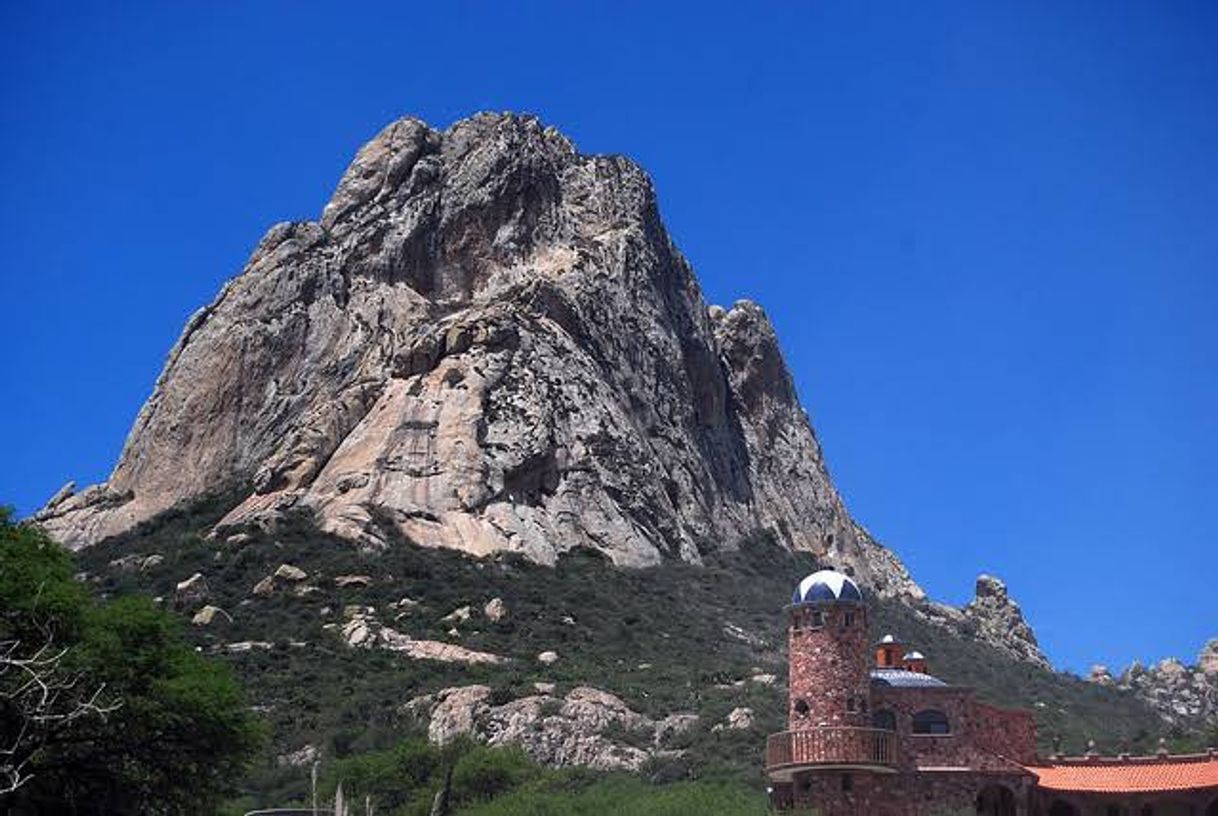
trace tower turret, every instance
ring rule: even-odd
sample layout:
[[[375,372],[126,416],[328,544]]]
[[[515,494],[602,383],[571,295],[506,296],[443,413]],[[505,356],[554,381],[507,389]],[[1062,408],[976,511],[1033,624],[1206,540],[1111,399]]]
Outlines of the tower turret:
[[[795,591],[789,611],[789,729],[794,731],[825,726],[869,726],[870,668],[871,658],[866,608],[859,588],[848,576],[826,568],[804,578]]]
[[[892,635],[887,633],[876,645],[876,658],[875,667],[880,668],[898,668],[902,665],[904,650],[903,644]]]

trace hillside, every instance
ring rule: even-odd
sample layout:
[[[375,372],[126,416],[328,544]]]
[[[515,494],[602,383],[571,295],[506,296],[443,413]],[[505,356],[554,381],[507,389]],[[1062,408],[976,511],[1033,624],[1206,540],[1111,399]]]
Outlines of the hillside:
[[[178,584],[198,572],[205,578],[208,596],[184,598],[179,609],[186,620],[207,603],[232,616],[189,628],[194,642],[231,660],[271,728],[273,746],[247,784],[254,802],[266,804],[303,796],[309,774],[300,757],[332,759],[384,747],[427,728],[425,712],[410,702],[449,687],[488,686],[492,707],[537,694],[535,683],[554,684],[553,700],[586,685],[617,695],[639,716],[653,723],[675,714],[696,714],[692,727],[652,744],[627,728],[608,727],[603,735],[619,752],[641,747],[649,755],[640,772],[655,779],[730,778],[757,785],[764,735],[782,729],[785,692],[783,610],[794,582],[815,566],[812,557],[758,538],[724,550],[697,566],[674,560],[649,568],[622,571],[591,550],[573,550],[550,568],[507,553],[483,561],[446,549],[425,549],[401,541],[373,554],[316,528],[303,516],[290,517],[272,534],[251,528],[231,541],[205,538],[215,521],[227,511],[226,499],[172,513],[77,555],[89,581],[105,593],[147,592],[172,606]],[[871,596],[874,634],[893,631],[929,655],[934,673],[951,682],[975,686],[986,701],[1034,710],[1044,749],[1055,735],[1076,752],[1092,737],[1102,749],[1150,750],[1164,734],[1184,744],[1194,735],[1190,723],[1169,728],[1155,712],[1130,694],[1043,669],[929,622],[903,604]],[[512,659],[504,664],[472,665],[415,659],[389,650],[348,647],[340,627],[344,606],[381,620],[414,639],[447,643]],[[306,577],[260,597],[253,589],[286,562]],[[743,728],[721,727],[736,709],[751,709],[751,721]],[[488,618],[482,607],[498,597],[508,613],[498,622]],[[367,586],[336,587],[339,576],[368,576]],[[465,605],[472,609],[465,623],[442,620]],[[559,657],[548,666],[536,658],[549,650]]]

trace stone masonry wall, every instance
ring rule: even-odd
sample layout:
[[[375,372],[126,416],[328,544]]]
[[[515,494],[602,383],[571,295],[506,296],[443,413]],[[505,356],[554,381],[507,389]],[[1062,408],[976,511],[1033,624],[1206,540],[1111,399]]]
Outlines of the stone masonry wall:
[[[979,748],[1022,764],[1032,764],[1036,758],[1036,735],[1034,718],[1030,711],[1003,709],[973,700],[973,714],[971,718],[973,743]]]
[[[819,726],[870,726],[868,703],[870,695],[870,652],[866,608],[860,604],[838,602],[822,604],[805,604],[791,610],[789,632],[789,729],[796,730]],[[801,699],[809,707],[806,715],[798,710]],[[822,619],[818,626],[814,617],[818,612]]]
[[[774,804],[781,809],[816,808],[820,816],[952,816],[977,813],[978,799],[982,792],[1005,788],[1009,793],[1017,816],[1027,816],[1032,795],[1032,778],[1015,774],[1003,775],[961,772],[904,773],[889,775],[866,772],[835,771],[797,775],[792,785],[775,790],[779,797]]]

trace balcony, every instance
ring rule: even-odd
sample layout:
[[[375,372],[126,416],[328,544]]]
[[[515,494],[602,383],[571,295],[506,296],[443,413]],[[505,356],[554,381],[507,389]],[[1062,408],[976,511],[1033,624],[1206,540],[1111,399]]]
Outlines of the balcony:
[[[854,769],[884,772],[896,772],[896,734],[889,730],[859,727],[819,727],[773,734],[767,739],[766,770],[773,781],[789,781],[794,772],[807,769]]]

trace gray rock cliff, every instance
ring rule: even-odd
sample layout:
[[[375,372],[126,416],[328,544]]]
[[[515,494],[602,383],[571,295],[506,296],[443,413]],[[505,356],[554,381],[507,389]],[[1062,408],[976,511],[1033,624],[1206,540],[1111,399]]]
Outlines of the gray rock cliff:
[[[889,594],[922,595],[897,559],[852,522],[829,477],[818,442],[798,399],[769,320],[753,303],[707,308],[690,266],[667,237],[648,176],[626,158],[581,155],[566,138],[527,116],[481,114],[439,132],[412,118],[392,123],[359,151],[318,221],[278,224],[263,238],[243,272],[191,318],[134,425],[110,479],[76,494],[62,490],[37,519],[69,547],[85,547],[222,486],[249,485],[248,495],[221,524],[268,522],[290,507],[311,509],[324,528],[371,548],[384,546],[393,531],[423,546],[449,547],[480,555],[509,550],[546,564],[577,545],[598,549],[619,565],[643,566],[669,556],[696,562],[703,553],[765,531],[787,547],[815,552]]]

